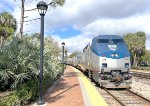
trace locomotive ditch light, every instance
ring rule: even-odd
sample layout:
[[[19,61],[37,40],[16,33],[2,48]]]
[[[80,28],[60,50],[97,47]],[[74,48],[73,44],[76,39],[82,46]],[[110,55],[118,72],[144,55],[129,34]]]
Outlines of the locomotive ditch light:
[[[124,78],[126,80],[128,80],[132,78],[132,75],[130,74],[126,74]]]
[[[107,76],[103,74],[100,74],[100,78],[103,80],[107,80]]]

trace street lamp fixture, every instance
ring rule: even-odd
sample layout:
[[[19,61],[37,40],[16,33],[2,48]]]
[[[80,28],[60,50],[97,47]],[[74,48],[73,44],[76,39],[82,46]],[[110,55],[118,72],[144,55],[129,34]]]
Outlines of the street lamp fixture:
[[[66,43],[62,42],[62,46],[65,46],[65,44]]]
[[[45,15],[48,8],[48,5],[43,1],[41,1],[37,4],[37,8],[40,15]]]
[[[37,105],[43,105],[44,104],[43,93],[43,57],[44,43],[44,17],[48,8],[48,6],[44,1],[40,1],[37,5],[37,8],[39,13],[41,17],[41,30],[40,34],[41,32],[40,37],[40,65],[39,80],[39,99],[37,103]]]

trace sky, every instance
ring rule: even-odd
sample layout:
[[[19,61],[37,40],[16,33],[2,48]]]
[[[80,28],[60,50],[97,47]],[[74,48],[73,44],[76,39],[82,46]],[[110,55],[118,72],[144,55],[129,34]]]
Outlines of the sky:
[[[95,0],[66,0],[64,6],[62,7],[59,6],[55,8],[53,8],[49,6],[45,16],[45,36],[52,36],[61,46],[61,42],[65,42],[66,45],[69,53],[76,51],[82,51],[83,48],[91,41],[93,37],[100,35],[106,35],[110,34],[123,36],[124,35],[128,33],[135,33],[139,31],[142,31],[146,33],[147,40],[146,41],[146,49],[150,49],[150,0]],[[17,23],[18,27],[17,33],[19,31],[20,19],[21,9],[20,11],[21,0],[0,0],[0,12],[7,11],[14,16],[17,20],[18,24]],[[40,33],[40,20],[33,20],[35,21],[25,22],[24,25],[24,33],[29,33],[29,34],[37,32]],[[37,10],[33,11],[25,11],[25,21],[33,19],[40,18],[40,16]],[[24,0],[26,1],[25,6],[25,10],[31,9],[35,8],[37,4],[40,0]],[[51,2],[51,0],[44,0],[47,4]]]

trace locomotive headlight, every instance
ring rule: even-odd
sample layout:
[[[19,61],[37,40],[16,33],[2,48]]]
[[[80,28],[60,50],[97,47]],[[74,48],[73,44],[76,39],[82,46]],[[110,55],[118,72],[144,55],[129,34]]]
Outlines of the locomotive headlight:
[[[125,68],[129,68],[129,63],[125,63]]]
[[[111,57],[119,57],[119,54],[115,53],[111,54]]]

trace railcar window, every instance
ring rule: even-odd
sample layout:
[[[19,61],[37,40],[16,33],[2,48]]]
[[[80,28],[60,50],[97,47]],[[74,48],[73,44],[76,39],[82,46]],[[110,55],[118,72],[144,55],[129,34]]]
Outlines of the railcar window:
[[[109,39],[99,39],[98,38],[97,43],[109,43]]]
[[[124,43],[124,40],[122,39],[112,39],[112,41],[111,39],[112,43],[116,44],[119,43]]]

